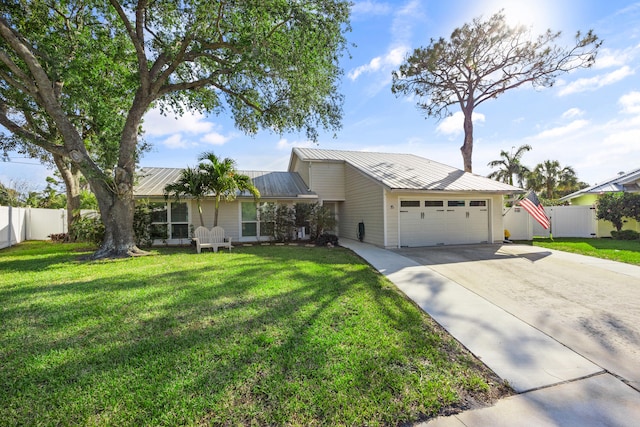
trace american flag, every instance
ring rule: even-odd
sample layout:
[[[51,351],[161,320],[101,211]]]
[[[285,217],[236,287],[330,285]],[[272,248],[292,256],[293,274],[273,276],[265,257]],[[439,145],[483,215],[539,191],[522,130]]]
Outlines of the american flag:
[[[550,225],[550,221],[546,214],[544,208],[540,202],[536,195],[533,191],[529,191],[525,197],[517,203],[522,207],[539,222],[544,229],[549,229]]]

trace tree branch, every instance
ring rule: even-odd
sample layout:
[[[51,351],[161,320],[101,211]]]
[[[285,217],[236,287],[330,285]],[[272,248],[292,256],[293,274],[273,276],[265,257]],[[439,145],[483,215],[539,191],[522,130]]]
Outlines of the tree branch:
[[[48,141],[37,134],[24,128],[10,119],[7,114],[6,105],[0,103],[0,124],[19,137],[26,139],[38,146],[52,153],[62,155],[66,155],[66,150],[64,146],[53,144]]]

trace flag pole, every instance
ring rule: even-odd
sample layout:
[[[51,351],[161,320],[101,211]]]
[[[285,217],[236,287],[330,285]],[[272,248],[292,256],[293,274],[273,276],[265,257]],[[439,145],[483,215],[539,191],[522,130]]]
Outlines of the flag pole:
[[[508,211],[503,212],[502,216],[504,217],[512,209],[517,205],[520,200],[522,200],[527,193],[525,192],[521,193],[516,200],[512,202],[512,205],[506,210]]]

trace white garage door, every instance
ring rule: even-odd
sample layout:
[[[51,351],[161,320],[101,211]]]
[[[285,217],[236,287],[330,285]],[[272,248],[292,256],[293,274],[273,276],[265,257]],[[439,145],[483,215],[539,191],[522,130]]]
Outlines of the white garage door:
[[[489,241],[489,224],[488,201],[480,199],[443,199],[439,200],[427,199],[400,200],[400,246],[426,246],[479,243],[485,243]]]

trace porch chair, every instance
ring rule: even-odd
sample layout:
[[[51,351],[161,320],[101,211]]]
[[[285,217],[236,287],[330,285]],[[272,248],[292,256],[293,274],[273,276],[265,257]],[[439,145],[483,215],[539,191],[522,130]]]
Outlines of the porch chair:
[[[217,252],[219,247],[228,247],[230,252],[232,247],[231,242],[231,237],[225,238],[225,231],[221,226],[216,226],[211,229],[210,236],[210,241],[213,248],[214,252]]]
[[[201,253],[202,248],[214,248],[214,247],[211,241],[211,234],[209,230],[202,226],[198,226],[194,231],[194,236],[193,240],[195,240],[197,253]]]

